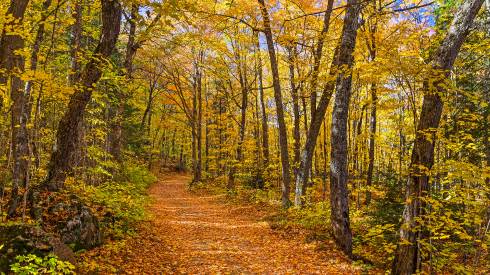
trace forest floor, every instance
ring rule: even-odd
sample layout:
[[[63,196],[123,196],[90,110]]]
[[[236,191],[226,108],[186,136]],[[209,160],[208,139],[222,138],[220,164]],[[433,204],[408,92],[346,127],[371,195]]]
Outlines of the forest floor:
[[[231,274],[271,273],[278,274],[357,274],[361,272],[360,267],[356,267],[331,244],[319,246],[314,243],[306,243],[302,234],[289,234],[284,230],[273,230],[264,219],[270,212],[254,205],[241,205],[226,203],[223,196],[189,191],[187,187],[190,177],[174,174],[161,177],[159,181],[151,187],[149,191],[153,201],[149,208],[151,215],[149,221],[142,223],[136,235],[116,244],[110,244],[86,253],[82,256],[85,261],[92,263],[80,272],[106,274],[110,273],[125,274],[214,274],[218,273]]]

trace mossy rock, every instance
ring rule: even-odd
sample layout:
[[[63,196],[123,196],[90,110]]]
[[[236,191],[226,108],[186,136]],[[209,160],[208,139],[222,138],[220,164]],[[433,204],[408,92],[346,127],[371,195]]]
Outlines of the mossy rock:
[[[39,219],[43,229],[46,231],[58,234],[62,242],[71,246],[76,250],[85,249],[90,249],[101,245],[103,240],[98,218],[95,214],[80,198],[73,194],[67,193],[57,193],[44,192],[37,195],[41,203],[36,206],[39,211]]]
[[[0,245],[4,245],[0,250],[0,272],[8,272],[10,266],[15,260],[16,256],[21,255],[34,254],[43,257],[49,254],[53,254],[62,260],[75,264],[75,256],[72,250],[67,246],[55,235],[46,232],[41,229],[41,227],[34,225],[9,223],[0,225]]]

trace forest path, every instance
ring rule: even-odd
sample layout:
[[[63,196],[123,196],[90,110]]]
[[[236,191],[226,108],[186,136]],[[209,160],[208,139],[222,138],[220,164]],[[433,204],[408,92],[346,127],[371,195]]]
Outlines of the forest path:
[[[241,206],[225,204],[222,196],[199,195],[188,191],[187,187],[190,177],[174,174],[163,178],[149,189],[154,202],[150,207],[153,219],[144,225],[136,236],[127,240],[124,246],[120,247],[115,255],[105,257],[104,261],[112,263],[117,269],[112,272],[130,274],[214,274],[218,273],[233,274],[272,274],[352,274],[359,273],[359,269],[355,268],[336,249],[315,250],[316,245],[304,243],[304,238],[290,236],[271,229],[267,223],[261,220],[264,213],[253,206]]]

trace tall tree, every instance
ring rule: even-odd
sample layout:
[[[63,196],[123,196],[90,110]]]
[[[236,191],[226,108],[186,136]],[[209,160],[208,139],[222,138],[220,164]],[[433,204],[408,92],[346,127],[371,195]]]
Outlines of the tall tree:
[[[136,42],[136,27],[139,9],[139,5],[134,3],[131,5],[130,16],[128,22],[129,26],[128,41],[127,40],[124,62],[125,75],[128,80],[131,80],[133,76],[133,61],[137,50],[139,46]],[[123,144],[123,126],[122,126],[125,103],[127,99],[128,95],[121,91],[120,91],[119,95],[118,102],[115,113],[115,120],[112,127],[111,140],[111,147],[110,152],[118,162],[122,160],[121,151]]]
[[[318,78],[324,46],[324,42],[330,27],[330,20],[333,9],[333,0],[328,0],[327,4],[327,8],[325,12],[322,30],[314,53],[314,64],[311,76],[311,81],[310,88],[312,93],[310,106],[311,112],[311,119],[310,128],[308,129],[306,105],[306,101],[303,97],[303,108],[305,116],[304,122],[305,126],[305,132],[307,132],[307,139],[300,156],[300,162],[297,174],[295,180],[296,184],[295,193],[295,206],[301,206],[302,202],[302,197],[305,192],[309,174],[311,173],[313,155],[315,150],[317,136],[318,136],[322,121],[333,91],[333,82],[329,81],[325,86],[323,93],[318,106],[317,105],[317,94]],[[330,70],[330,76],[335,77],[335,70]],[[316,113],[323,114],[320,118],[316,119]],[[336,58],[334,55],[334,62]]]
[[[281,87],[276,54],[272,32],[270,19],[268,10],[263,0],[258,0],[263,18],[263,31],[266,39],[270,63],[272,73],[274,94],[279,130],[279,142],[281,159],[282,169],[282,203],[283,207],[288,207],[291,203],[289,198],[291,177],[290,174],[290,168],[288,148],[287,129],[285,122]]]
[[[11,150],[13,158],[12,177],[13,186],[9,205],[8,216],[13,216],[18,205],[19,200],[18,191],[20,185],[27,186],[29,173],[29,165],[28,161],[29,155],[27,124],[28,116],[28,101],[24,89],[24,82],[21,76],[25,69],[25,61],[23,56],[16,52],[24,48],[24,39],[16,30],[22,28],[22,22],[29,0],[11,0],[9,7],[6,14],[11,16],[15,19],[4,26],[0,40],[0,70],[5,70],[0,75],[0,84],[6,84],[10,79],[10,94],[12,102],[11,111]]]
[[[334,79],[337,75],[339,69],[347,66],[348,70],[351,68],[352,64],[348,65],[348,57],[352,58],[353,52],[355,45],[355,40],[357,36],[357,29],[360,5],[357,1],[349,1],[347,7],[343,25],[343,29],[339,43],[336,48],[330,68],[329,75],[329,80],[324,86],[322,94],[315,111],[315,115],[312,117],[305,145],[301,155],[301,160],[298,174],[296,180],[296,188],[295,205],[302,206],[302,199],[308,179],[312,164],[313,156],[315,151],[316,143],[323,120],[332,95],[335,87]],[[355,18],[350,17],[355,16]]]
[[[43,183],[44,188],[53,191],[57,191],[63,188],[66,177],[73,173],[73,160],[76,148],[79,142],[79,133],[85,109],[92,96],[94,86],[98,81],[102,75],[102,67],[114,50],[119,35],[122,10],[121,6],[118,0],[101,0],[102,12],[102,28],[100,40],[90,60],[85,66],[81,74],[80,83],[76,89],[75,93],[71,96],[67,111],[63,115],[58,127],[55,146],[49,163],[47,176]]]
[[[339,74],[337,78],[335,100],[332,115],[331,140],[330,188],[331,220],[333,235],[337,243],[347,255],[352,255],[352,235],[350,227],[347,183],[348,179],[348,169],[347,156],[348,152],[347,143],[348,138],[347,133],[347,129],[352,80],[352,68],[354,60],[353,52],[355,47],[356,41],[359,16],[361,9],[360,1],[354,0],[347,2],[348,6],[344,20],[344,27],[342,33],[342,41],[339,49],[338,64]]]
[[[406,203],[403,215],[403,224],[400,230],[400,241],[396,250],[391,274],[412,274],[421,270],[423,261],[420,248],[420,243],[426,236],[425,230],[421,226],[420,219],[424,219],[425,207],[424,198],[427,197],[430,187],[428,174],[434,163],[434,150],[437,130],[440,122],[443,108],[442,96],[447,93],[446,81],[453,67],[455,60],[475,18],[485,0],[469,0],[463,2],[459,7],[445,37],[431,60],[432,72],[424,79],[424,96],[412,154],[406,196]]]
[[[195,178],[194,177],[195,182],[200,182],[202,179],[202,121],[203,117],[202,115],[203,111],[202,96],[202,91],[203,71],[202,64],[204,60],[204,53],[201,49],[198,54],[198,60],[196,76],[197,86],[196,84],[197,102],[197,116],[196,120],[197,124],[196,131],[197,131],[196,135],[197,143],[197,163],[196,167]]]
[[[317,90],[318,76],[320,71],[320,67],[322,58],[325,39],[329,31],[330,27],[330,20],[333,10],[333,6],[334,0],[327,0],[327,7],[323,19],[323,25],[318,41],[314,50],[313,58],[314,62],[312,71],[311,76],[311,87],[310,85],[311,92],[311,96],[310,100],[311,104],[310,106],[311,112],[311,121],[313,121],[315,116],[317,100],[317,93],[316,88]],[[311,170],[311,167],[308,168]]]
[[[261,55],[259,37],[259,33],[257,33],[257,71],[259,90],[259,98],[261,109],[262,142],[262,147],[264,162],[264,166],[267,166],[269,159],[269,142],[268,115],[267,115],[264,91],[263,80],[262,57]]]
[[[377,121],[377,84],[373,81],[370,88],[370,96],[371,106],[369,122],[369,143],[368,154],[369,160],[368,165],[366,182],[367,188],[371,187],[372,183],[374,167],[375,151],[375,141]],[[377,48],[376,38],[376,34],[378,26],[377,18],[374,18],[372,23],[366,25],[368,29],[366,43],[369,54],[369,62],[374,62],[376,58]],[[371,196],[371,192],[368,190],[366,193],[366,205],[370,204]],[[376,3],[374,3],[375,11],[377,7]]]
[[[297,52],[296,45],[292,45],[292,46],[288,48],[288,57],[289,77],[291,93],[292,100],[293,106],[293,116],[294,120],[293,122],[294,126],[293,128],[294,150],[294,166],[293,164],[294,176],[296,177],[298,172],[300,159],[300,151],[301,147],[300,127],[300,112],[299,105],[298,88],[296,84],[295,73],[295,65]]]
[[[79,81],[80,77],[81,69],[80,54],[82,38],[82,32],[83,30],[82,25],[83,9],[82,4],[80,0],[75,0],[72,13],[72,17],[74,20],[71,30],[72,39],[70,55],[71,55],[71,72],[69,78],[71,84],[73,85]]]

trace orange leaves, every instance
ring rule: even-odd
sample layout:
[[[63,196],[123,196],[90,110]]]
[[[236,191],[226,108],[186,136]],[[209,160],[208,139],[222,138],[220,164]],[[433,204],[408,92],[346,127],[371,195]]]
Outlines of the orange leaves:
[[[190,178],[183,176],[174,176],[163,179],[159,184],[152,187],[150,192],[155,202],[150,209],[154,217],[152,221],[141,225],[138,235],[126,240],[109,244],[104,247],[82,255],[84,271],[89,272],[138,274],[177,273],[193,274],[200,273],[265,273],[354,274],[359,273],[359,269],[352,266],[332,244],[324,245],[321,251],[317,251],[317,243],[304,243],[303,234],[277,234],[278,232],[270,229],[269,225],[261,220],[266,211],[257,211],[256,206],[232,207],[218,203],[219,196],[199,195],[189,193],[185,186]]]

